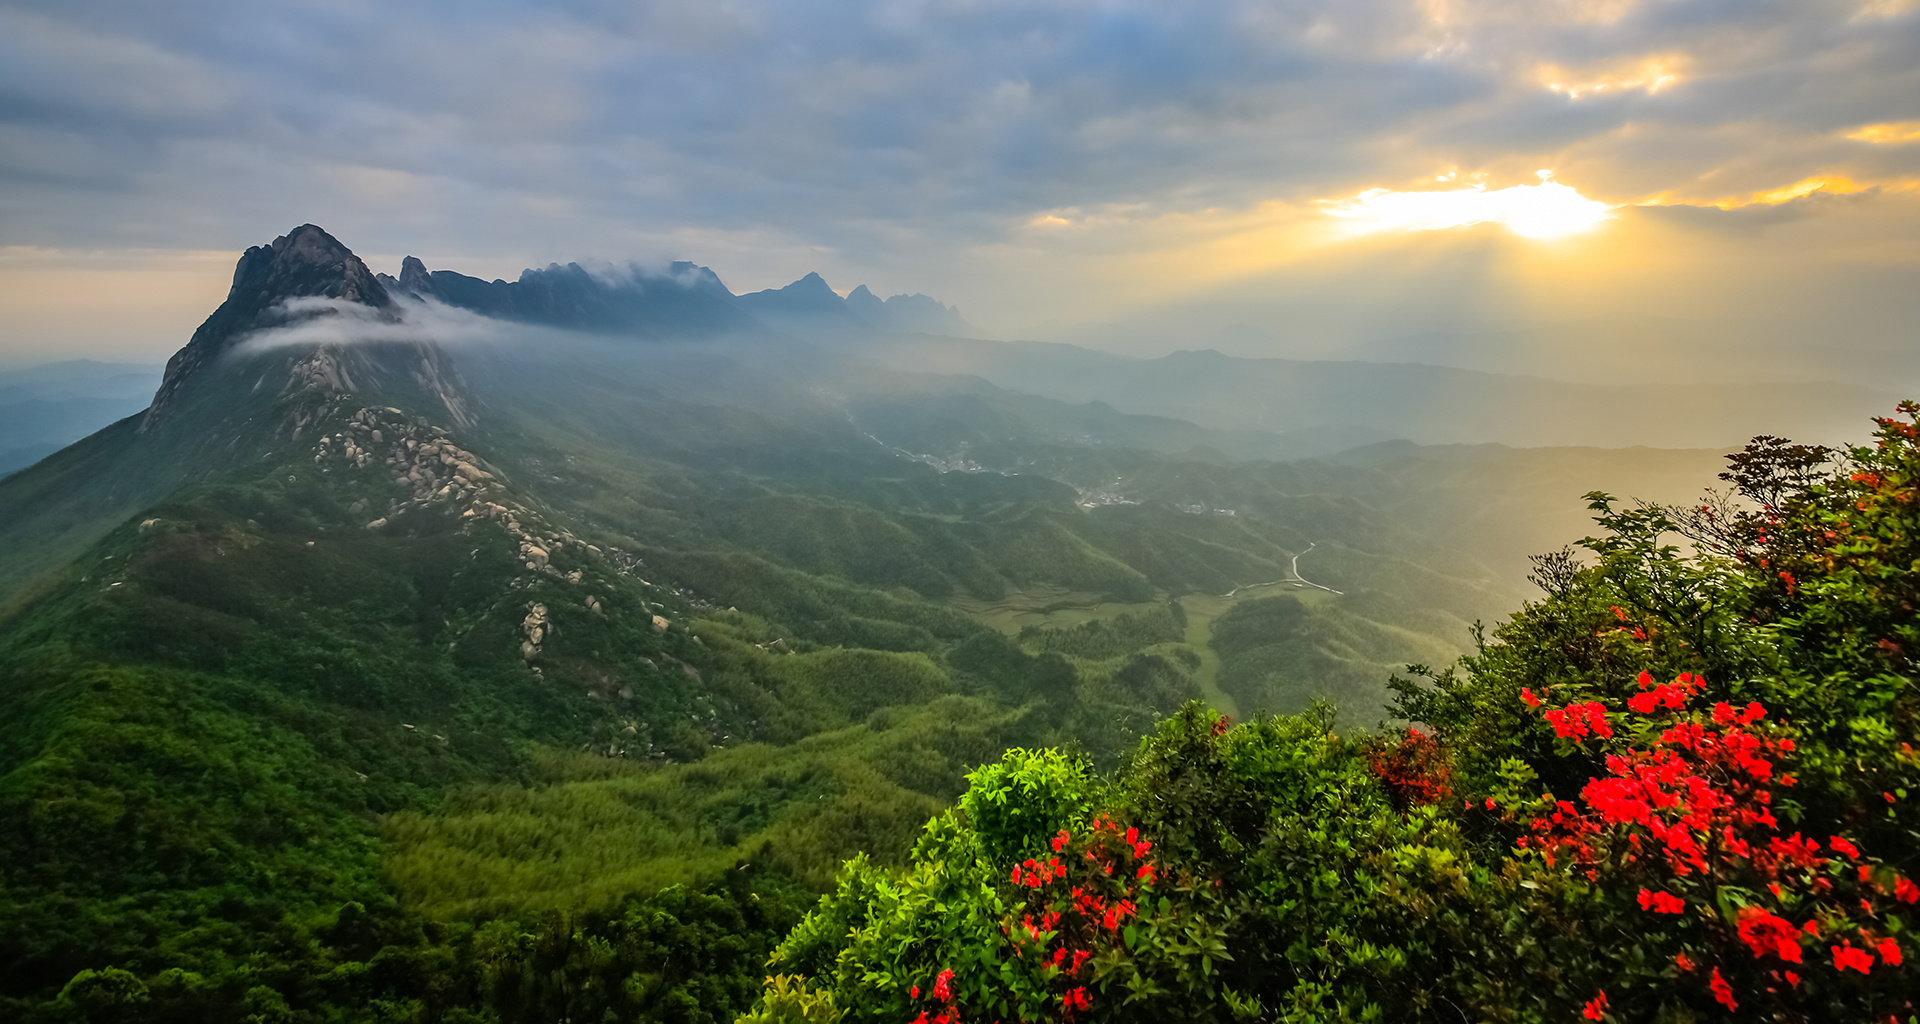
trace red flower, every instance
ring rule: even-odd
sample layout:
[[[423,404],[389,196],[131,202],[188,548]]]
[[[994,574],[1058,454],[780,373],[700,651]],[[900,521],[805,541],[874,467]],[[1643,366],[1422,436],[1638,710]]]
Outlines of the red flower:
[[[1876,946],[1877,951],[1884,962],[1891,966],[1899,966],[1903,960],[1901,949],[1897,941],[1889,937],[1880,940]]]
[[[1897,880],[1895,888],[1895,896],[1903,902],[1912,903],[1920,900],[1920,888],[1910,878],[1902,877]]]
[[[1863,974],[1869,973],[1873,963],[1872,957],[1865,951],[1854,947],[1849,943],[1843,943],[1832,948],[1835,970],[1855,969]]]
[[[1595,701],[1569,705],[1561,709],[1550,709],[1542,714],[1560,737],[1578,740],[1591,733],[1601,738],[1609,738],[1614,734],[1606,719],[1604,706]]]
[[[1683,900],[1665,892],[1655,892],[1643,888],[1639,894],[1639,902],[1642,909],[1651,909],[1658,913],[1677,914],[1684,910],[1685,904]]]
[[[1761,957],[1770,952],[1789,962],[1802,963],[1801,949],[1798,942],[1798,933],[1789,922],[1759,907],[1749,906],[1739,912],[1738,929],[1741,939],[1747,943],[1756,957]]]
[[[1710,987],[1716,1000],[1726,1006],[1729,1011],[1737,1010],[1737,1004],[1734,998],[1731,986],[1722,976],[1717,966],[1713,968],[1710,980]]]
[[[919,986],[915,985],[910,987],[910,998],[916,1000],[920,998],[920,991]]]
[[[933,997],[943,1002],[951,1001],[951,996],[950,982],[955,973],[950,969],[942,971],[937,977],[933,991]]]
[[[1678,970],[1682,972],[1692,972],[1697,966],[1687,953],[1683,951],[1676,955],[1675,965]]]
[[[1541,703],[1540,699],[1532,693],[1531,688],[1523,688],[1521,692],[1521,699],[1531,707],[1539,707]]]
[[[1831,837],[1829,843],[1830,848],[1837,852],[1852,858],[1858,858],[1860,854],[1857,848],[1844,837]]]
[[[1586,1004],[1582,1014],[1585,1019],[1597,1021],[1602,1020],[1607,1001],[1606,994],[1602,991]]]

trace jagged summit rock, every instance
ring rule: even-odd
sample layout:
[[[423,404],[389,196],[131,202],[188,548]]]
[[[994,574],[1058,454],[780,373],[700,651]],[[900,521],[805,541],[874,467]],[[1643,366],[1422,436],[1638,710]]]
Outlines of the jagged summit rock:
[[[830,295],[836,299],[840,298],[817,272],[809,272],[801,278],[777,291],[790,296],[806,296],[823,299]]]
[[[864,285],[857,286],[847,297],[845,303],[854,313],[883,331],[894,333],[918,333],[967,337],[977,336],[977,330],[962,317],[957,307],[951,307],[925,294],[896,294],[883,301]]]
[[[401,272],[396,283],[403,290],[415,293],[426,293],[432,291],[432,278],[423,261],[411,255],[404,257],[401,266]]]
[[[874,334],[874,326],[853,312],[844,300],[815,271],[784,287],[743,294],[739,298],[740,305],[760,320],[775,329],[803,336],[860,336]]]
[[[161,384],[141,424],[142,433],[153,428],[171,412],[184,385],[250,332],[286,323],[287,300],[302,298],[331,298],[377,308],[391,308],[393,300],[382,282],[352,251],[319,226],[304,223],[267,245],[250,247],[238,261],[228,297],[169,361]]]
[[[604,267],[592,271],[576,263],[525,270],[514,283],[499,279],[490,282],[448,270],[429,271],[423,262],[410,256],[403,261],[399,278],[383,278],[392,289],[404,295],[429,299],[499,319],[598,333],[651,338],[709,338],[751,331],[758,325],[738,308],[736,299],[711,269],[681,260],[662,267]]]
[[[778,302],[790,307],[804,302],[822,309],[842,306],[843,300],[816,271],[808,274],[784,287],[743,294],[740,298],[748,304],[758,304]]]

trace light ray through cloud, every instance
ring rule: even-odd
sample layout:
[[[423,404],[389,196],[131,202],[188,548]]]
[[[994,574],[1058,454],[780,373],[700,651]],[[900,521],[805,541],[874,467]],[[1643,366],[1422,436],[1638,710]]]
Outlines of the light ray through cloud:
[[[1573,187],[1553,181],[1551,171],[1541,170],[1539,184],[1489,190],[1483,185],[1444,191],[1396,191],[1372,188],[1351,199],[1325,202],[1324,213],[1345,220],[1354,233],[1440,230],[1494,222],[1521,236],[1534,239],[1557,238],[1591,230],[1612,217],[1612,205],[1583,196]]]

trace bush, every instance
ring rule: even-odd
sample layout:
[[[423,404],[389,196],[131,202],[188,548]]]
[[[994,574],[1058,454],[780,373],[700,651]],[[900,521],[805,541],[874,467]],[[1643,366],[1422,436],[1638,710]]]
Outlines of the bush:
[[[1910,796],[1920,788],[1920,695],[1913,664],[1920,641],[1920,404],[1880,422],[1876,445],[1835,452],[1762,438],[1729,461],[1733,493],[1690,509],[1620,508],[1604,493],[1589,496],[1604,534],[1584,541],[1588,563],[1568,552],[1535,560],[1545,598],[1522,607],[1455,667],[1394,680],[1400,716],[1419,725],[1380,736],[1335,732],[1331,708],[1234,725],[1196,704],[1168,718],[1112,778],[1094,779],[1059,753],[1022,751],[974,773],[960,807],[930,822],[906,870],[891,874],[859,859],[773,959],[861,1021],[1646,1020],[1913,1020],[1920,841]]]

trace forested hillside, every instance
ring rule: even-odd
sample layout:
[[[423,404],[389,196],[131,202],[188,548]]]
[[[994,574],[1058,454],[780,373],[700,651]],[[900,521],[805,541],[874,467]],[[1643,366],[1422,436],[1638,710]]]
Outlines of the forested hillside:
[[[754,1021],[1180,1020],[1746,1020],[1905,1021],[1914,1017],[1920,858],[1912,800],[1920,783],[1914,662],[1920,582],[1920,404],[1880,422],[1876,445],[1838,452],[1763,437],[1730,460],[1731,498],[1683,508],[1623,507],[1604,493],[1591,498],[1601,531],[1583,549],[1535,561],[1543,597],[1525,605],[1455,666],[1395,680],[1405,727],[1375,731],[1340,724],[1330,708],[1236,723],[1197,703],[1161,723],[1120,770],[1106,775],[1057,750],[1017,751],[974,771],[957,807],[928,823],[904,872],[851,860],[831,893],[780,944]]]
[[[1410,663],[1445,665],[1472,648],[1473,627],[1520,603],[1520,558],[1553,516],[1578,516],[1578,479],[1667,498],[1703,483],[1716,454],[1381,447],[1322,460],[1273,461],[1277,440],[1011,392],[975,379],[905,374],[775,334],[679,339],[493,324],[483,340],[389,339],[424,303],[311,225],[243,257],[231,296],[173,361],[153,407],[0,482],[0,586],[7,600],[1,650],[0,807],[15,826],[0,837],[0,1009],[24,1021],[731,1020],[759,999],[766,959],[853,857],[877,880],[909,868],[925,827],[968,792],[967,773],[1011,750],[1059,749],[1076,778],[1135,778],[1139,738],[1194,701],[1240,717],[1334,707],[1356,727],[1397,716],[1388,680]]]

